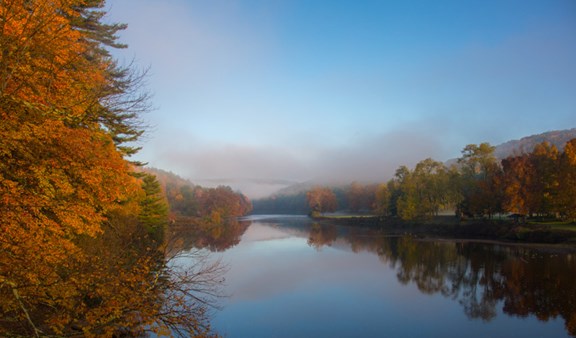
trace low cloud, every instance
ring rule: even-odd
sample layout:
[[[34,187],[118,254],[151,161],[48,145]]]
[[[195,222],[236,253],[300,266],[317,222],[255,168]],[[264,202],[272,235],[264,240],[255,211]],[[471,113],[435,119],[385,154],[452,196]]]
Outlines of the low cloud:
[[[358,143],[346,147],[329,149],[321,154],[315,168],[314,177],[318,181],[349,182],[355,181],[372,182],[382,182],[392,177],[396,169],[401,165],[412,166],[424,158],[441,156],[442,146],[436,135],[421,132],[417,130],[391,132],[373,137],[361,138]]]
[[[292,183],[310,181],[322,183],[348,183],[353,181],[368,182],[383,182],[392,177],[399,165],[412,166],[419,161],[428,157],[444,160],[443,147],[439,135],[425,132],[418,128],[412,128],[404,130],[386,133],[379,135],[359,137],[347,145],[335,146],[327,146],[311,140],[294,142],[294,146],[222,144],[208,143],[188,136],[176,137],[172,135],[171,139],[186,140],[189,142],[155,142],[152,148],[148,147],[144,157],[154,158],[150,165],[174,172],[199,184],[206,185],[226,184],[242,191],[251,197],[262,197]]]

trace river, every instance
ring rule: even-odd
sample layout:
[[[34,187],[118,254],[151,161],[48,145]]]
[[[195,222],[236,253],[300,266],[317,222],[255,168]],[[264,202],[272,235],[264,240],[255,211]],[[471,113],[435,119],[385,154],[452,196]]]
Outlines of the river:
[[[221,310],[214,312],[212,320],[213,329],[225,337],[511,337],[576,337],[576,253],[549,247],[534,247],[465,241],[419,239],[408,236],[391,236],[381,231],[315,223],[305,216],[252,216],[228,226],[221,232],[199,235],[185,234],[182,250],[199,247],[212,251],[213,258],[221,260],[227,267],[222,293],[228,297],[220,299]]]

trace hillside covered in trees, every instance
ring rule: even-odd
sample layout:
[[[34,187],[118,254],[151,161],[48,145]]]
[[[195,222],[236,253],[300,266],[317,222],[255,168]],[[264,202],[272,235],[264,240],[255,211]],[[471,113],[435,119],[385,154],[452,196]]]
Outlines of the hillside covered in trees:
[[[556,147],[559,151],[563,150],[566,143],[572,139],[576,138],[576,128],[550,131],[539,134],[527,136],[517,140],[513,140],[500,144],[495,147],[494,154],[498,159],[503,159],[515,155],[532,152],[536,146],[544,142],[546,142]]]
[[[169,217],[170,223],[167,229],[167,249],[171,252],[178,252],[183,250],[200,249],[206,248],[211,251],[222,251],[238,243],[241,236],[247,228],[248,223],[240,221],[236,218],[248,214],[252,209],[252,205],[249,199],[241,193],[232,191],[229,186],[220,186],[213,188],[208,188],[197,185],[170,172],[153,168],[147,168],[143,171],[157,177],[164,199],[169,207]]]
[[[224,219],[242,216],[248,214],[252,209],[252,205],[249,199],[240,192],[234,192],[229,186],[219,186],[215,188],[208,188],[197,185],[174,174],[160,169],[152,168],[145,168],[144,172],[154,175],[159,182],[170,209],[170,218],[175,219],[180,217],[199,218],[217,223]]]

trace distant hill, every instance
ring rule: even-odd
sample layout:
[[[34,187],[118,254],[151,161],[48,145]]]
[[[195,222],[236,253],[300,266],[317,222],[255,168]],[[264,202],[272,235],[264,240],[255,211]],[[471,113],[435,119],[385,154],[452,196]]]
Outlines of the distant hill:
[[[194,183],[207,187],[215,187],[223,185],[229,186],[236,191],[240,191],[251,199],[256,199],[271,195],[284,188],[297,184],[297,182],[289,180],[273,179],[243,178],[225,178],[221,179],[196,179]]]
[[[537,144],[539,144],[545,141],[556,146],[561,151],[569,140],[576,138],[576,128],[575,128],[565,130],[551,131],[535,135],[525,137],[518,140],[512,140],[496,146],[495,153],[495,157],[502,159],[514,154],[527,153],[531,152]]]
[[[193,187],[197,185],[187,179],[185,179],[172,172],[156,168],[150,167],[145,167],[141,170],[147,173],[155,175],[157,179],[165,189],[167,184],[171,184],[171,185],[180,187],[183,186],[188,186]]]
[[[546,141],[556,146],[561,152],[566,144],[569,140],[576,138],[576,128],[571,129],[551,131],[535,135],[527,136],[517,140],[512,140],[496,146],[495,147],[494,155],[499,159],[503,159],[515,154],[530,153],[536,145]],[[456,158],[444,162],[448,166],[458,163]]]
[[[275,192],[274,195],[294,195],[311,190],[316,184],[310,181],[305,181],[307,182],[303,182],[290,185]]]
[[[561,151],[569,140],[576,138],[576,128],[571,129],[550,131],[535,135],[527,136],[517,140],[513,140],[500,144],[495,147],[495,156],[500,159],[503,159],[514,154],[527,153],[531,152],[536,145],[546,141],[556,146]],[[320,184],[316,182],[308,181],[289,185],[276,191],[273,196],[287,196],[296,195],[308,191],[314,186]],[[445,162],[449,165],[457,162],[457,159],[451,159]]]

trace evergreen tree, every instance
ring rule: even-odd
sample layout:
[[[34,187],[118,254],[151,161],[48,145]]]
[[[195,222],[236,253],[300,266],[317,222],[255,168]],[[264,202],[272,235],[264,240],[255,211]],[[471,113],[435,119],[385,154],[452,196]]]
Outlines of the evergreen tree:
[[[142,188],[145,195],[140,202],[141,210],[139,216],[139,222],[146,230],[153,240],[154,240],[158,243],[163,243],[164,235],[168,221],[168,206],[166,202],[159,183],[153,175],[145,174],[142,180]]]

